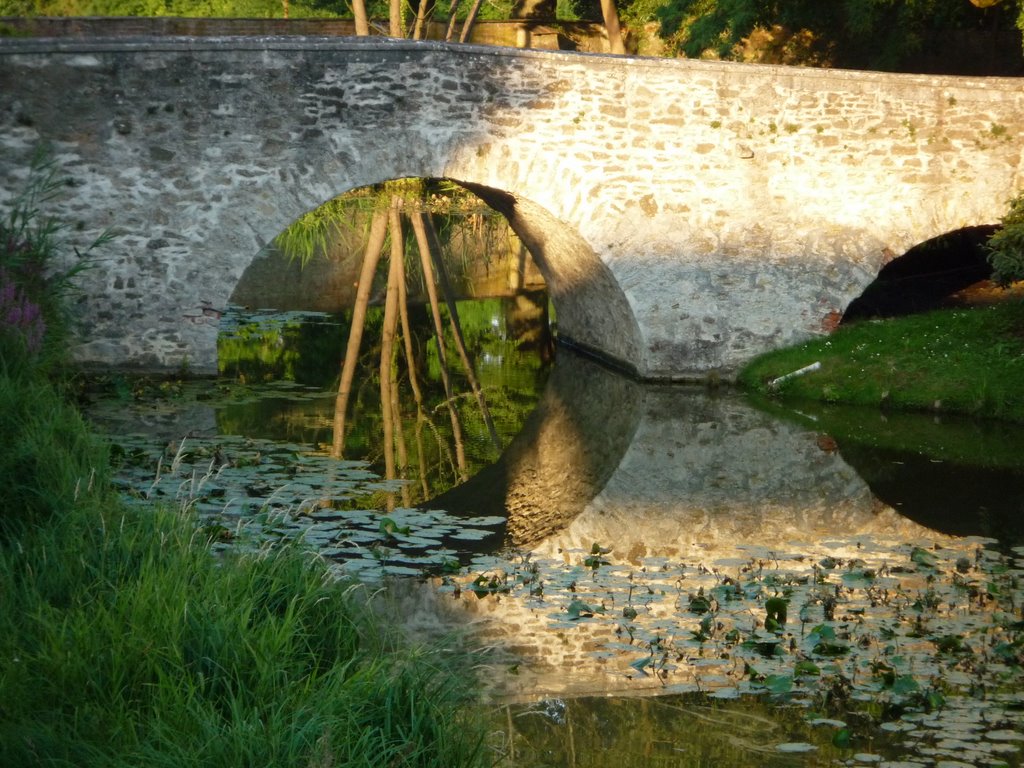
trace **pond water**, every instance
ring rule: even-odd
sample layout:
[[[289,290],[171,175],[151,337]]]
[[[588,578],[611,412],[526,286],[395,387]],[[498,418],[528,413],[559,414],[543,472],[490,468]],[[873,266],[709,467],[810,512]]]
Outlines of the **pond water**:
[[[283,538],[301,539],[348,577],[388,583],[394,611],[416,633],[467,631],[494,711],[490,745],[499,763],[510,765],[1019,765],[1024,729],[1022,570],[1024,563],[1024,435],[1000,425],[921,415],[754,402],[733,391],[643,385],[560,348],[552,362],[544,299],[530,294],[526,313],[513,297],[459,307],[482,399],[463,378],[446,393],[428,329],[414,335],[421,399],[414,402],[407,377],[397,389],[410,398],[390,409],[405,446],[403,460],[385,461],[377,347],[370,342],[341,458],[331,455],[344,319],[274,314],[227,323],[221,347],[224,376],[218,380],[145,382],[110,375],[86,410],[114,444],[125,493],[189,506],[224,547],[258,547]]]

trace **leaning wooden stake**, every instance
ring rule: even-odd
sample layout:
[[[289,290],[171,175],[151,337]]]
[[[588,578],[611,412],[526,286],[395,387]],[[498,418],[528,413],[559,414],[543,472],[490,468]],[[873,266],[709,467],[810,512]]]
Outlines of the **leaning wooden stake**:
[[[353,314],[335,407],[332,450],[331,455],[336,458],[341,458],[343,454],[346,413],[360,347],[374,277],[384,242],[388,220],[387,211],[382,210],[374,213],[371,223],[369,238],[364,254]]]
[[[462,480],[468,479],[467,466],[461,427],[455,405],[448,366],[443,327],[440,315],[439,304],[430,253],[431,247],[426,225],[427,214],[421,210],[409,215],[417,241],[425,283],[431,310],[438,351],[442,381],[445,390],[446,400],[452,426],[456,452],[456,463],[459,475]]]
[[[448,306],[455,344],[472,390],[476,398],[493,444],[500,451],[501,445],[482,390],[477,381],[473,365],[465,345],[455,297],[444,265],[440,246],[431,220],[423,213],[423,220],[430,246],[429,250],[437,272],[437,280]]]

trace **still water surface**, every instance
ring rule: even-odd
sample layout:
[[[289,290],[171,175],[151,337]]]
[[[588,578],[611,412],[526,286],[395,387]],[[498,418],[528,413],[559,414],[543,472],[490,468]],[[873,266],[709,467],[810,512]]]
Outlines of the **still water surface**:
[[[464,314],[479,380],[498,438],[496,443],[466,385],[451,399],[442,390],[427,332],[420,345],[423,401],[399,405],[406,458],[387,479],[379,437],[381,405],[370,364],[360,376],[354,429],[346,436],[344,458],[330,457],[336,372],[303,369],[310,356],[338,360],[340,331],[323,317],[295,327],[293,317],[273,319],[269,336],[242,323],[222,343],[226,377],[215,381],[142,385],[117,378],[88,410],[116,446],[126,493],[188,505],[222,540],[222,546],[256,547],[271,539],[301,538],[345,574],[370,581],[406,576],[391,587],[404,621],[416,631],[441,633],[471,627],[496,713],[490,746],[507,765],[864,765],[884,759],[903,765],[1019,764],[1017,744],[1024,740],[1019,560],[1024,514],[1024,435],[1003,425],[805,405],[796,410],[752,402],[733,391],[643,385],[560,349],[553,363],[548,342],[509,323],[508,303],[496,300]],[[260,355],[227,354],[247,333]]]

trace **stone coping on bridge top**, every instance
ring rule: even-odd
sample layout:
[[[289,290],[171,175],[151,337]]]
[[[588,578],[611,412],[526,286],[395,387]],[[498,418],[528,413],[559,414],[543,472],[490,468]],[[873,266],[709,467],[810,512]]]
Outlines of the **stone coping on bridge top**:
[[[267,34],[257,35],[235,34],[189,34],[157,35],[117,35],[35,37],[0,36],[0,55],[65,52],[72,53],[171,51],[253,50],[367,51],[418,52],[430,51],[475,57],[556,59],[586,58],[590,66],[605,64],[617,68],[675,68],[711,73],[718,71],[756,70],[781,77],[798,77],[804,81],[820,79],[834,83],[838,80],[887,83],[900,79],[907,86],[919,85],[932,88],[955,84],[978,88],[1002,89],[1008,87],[1020,87],[1024,77],[967,76],[884,72],[878,71],[805,67],[716,60],[619,55],[598,51],[574,51],[444,42],[437,40],[412,40],[375,36],[363,37],[322,34]],[[0,16],[0,28],[12,19]]]

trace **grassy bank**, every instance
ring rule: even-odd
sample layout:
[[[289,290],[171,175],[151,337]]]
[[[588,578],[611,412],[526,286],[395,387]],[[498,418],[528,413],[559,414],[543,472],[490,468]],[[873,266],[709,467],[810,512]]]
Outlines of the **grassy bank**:
[[[468,717],[471,686],[464,661],[434,647],[412,647],[382,620],[362,588],[333,581],[325,564],[297,548],[216,554],[190,514],[179,509],[127,505],[111,487],[108,454],[63,393],[57,371],[64,368],[62,336],[66,275],[53,279],[54,227],[36,219],[36,204],[46,185],[34,188],[0,226],[0,627],[0,766],[260,766],[438,766],[472,766],[482,762],[480,727]]]
[[[844,326],[831,335],[757,358],[740,373],[739,382],[748,390],[787,400],[809,400],[905,410],[924,410],[1024,422],[1024,302],[1010,301],[990,306],[945,310],[885,320],[870,320]],[[789,378],[773,386],[775,380],[818,362],[819,369]]]
[[[474,765],[479,757],[479,732],[463,718],[466,680],[439,650],[409,648],[396,640],[368,609],[363,590],[333,583],[325,567],[305,553],[290,550],[215,557],[189,517],[175,510],[125,508],[106,483],[106,459],[77,414],[49,382],[0,356],[0,423],[7,445],[2,455],[3,521],[0,548],[0,621],[6,629],[0,636],[0,765],[447,766]]]

